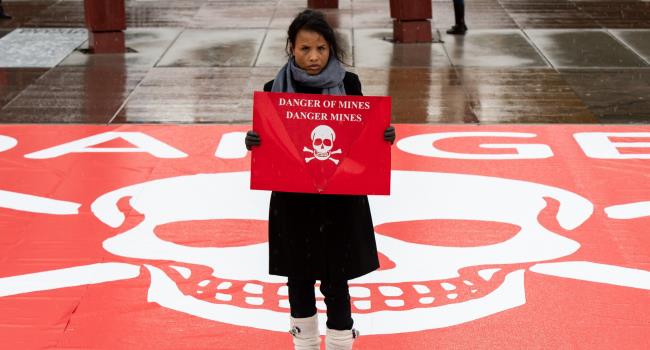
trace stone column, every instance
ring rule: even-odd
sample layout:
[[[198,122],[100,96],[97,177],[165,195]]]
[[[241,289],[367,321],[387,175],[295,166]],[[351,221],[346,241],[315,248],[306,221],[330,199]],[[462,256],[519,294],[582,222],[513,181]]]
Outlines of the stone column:
[[[84,0],[84,5],[86,26],[89,32],[89,48],[91,53],[125,53],[125,44],[124,31],[126,27],[125,0]]]
[[[308,8],[313,9],[339,8],[338,7],[338,0],[308,0]]]
[[[390,9],[391,17],[394,18],[393,37],[396,42],[407,43],[428,42],[432,41],[431,23],[430,20],[432,17],[432,6],[430,0],[390,0]]]

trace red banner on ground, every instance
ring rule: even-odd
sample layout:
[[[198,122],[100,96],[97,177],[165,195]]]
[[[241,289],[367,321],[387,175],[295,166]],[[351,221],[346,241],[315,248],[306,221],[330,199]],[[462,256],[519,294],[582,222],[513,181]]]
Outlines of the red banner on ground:
[[[355,348],[376,350],[441,349],[650,349],[650,172],[650,125],[432,125],[396,124],[398,137],[392,151],[391,196],[369,196],[381,269],[349,281],[352,319],[363,335],[355,340]],[[292,337],[287,332],[290,310],[285,279],[267,274],[269,192],[250,190],[250,154],[241,142],[250,125],[31,125],[0,125],[0,349],[134,349],[179,350],[214,349],[292,349]],[[325,329],[326,307],[321,294],[316,295],[319,322]]]
[[[390,125],[391,97],[365,96],[344,96],[254,92],[253,129],[261,136],[261,145],[253,150],[251,170],[251,189],[293,192],[334,194],[390,194],[390,144],[383,140],[383,132]]]

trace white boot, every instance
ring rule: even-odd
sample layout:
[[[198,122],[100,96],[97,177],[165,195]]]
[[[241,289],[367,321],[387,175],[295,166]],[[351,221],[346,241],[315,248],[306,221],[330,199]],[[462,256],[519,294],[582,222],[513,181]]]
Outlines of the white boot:
[[[333,330],[328,328],[326,332],[326,350],[351,350],[354,340],[359,336],[359,332],[355,329],[347,330]]]
[[[313,315],[315,316],[304,318],[290,318],[290,334],[293,336],[294,350],[320,350],[320,343],[321,341],[318,326],[318,314]]]

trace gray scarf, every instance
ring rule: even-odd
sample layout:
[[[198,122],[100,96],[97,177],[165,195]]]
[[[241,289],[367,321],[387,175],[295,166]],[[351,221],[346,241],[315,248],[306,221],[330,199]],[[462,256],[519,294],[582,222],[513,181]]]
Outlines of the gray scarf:
[[[322,88],[322,94],[337,95],[346,95],[343,81],[346,72],[339,60],[334,57],[331,57],[326,67],[317,75],[310,75],[304,70],[297,66],[293,57],[291,57],[278,73],[274,81],[271,92],[282,92],[295,93],[294,81],[303,86],[311,87]]]

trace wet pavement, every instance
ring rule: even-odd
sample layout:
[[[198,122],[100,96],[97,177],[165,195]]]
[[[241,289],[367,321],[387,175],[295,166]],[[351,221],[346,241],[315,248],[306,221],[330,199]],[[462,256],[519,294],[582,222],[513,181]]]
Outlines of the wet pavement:
[[[366,95],[390,95],[393,99],[393,121],[408,123],[646,123],[650,116],[650,1],[482,0],[467,1],[468,36],[462,37],[448,36],[444,32],[453,22],[452,0],[434,0],[432,25],[437,42],[421,44],[392,44],[392,26],[387,0],[341,1],[339,8],[324,11],[343,39],[350,70],[359,74]],[[127,1],[126,43],[131,52],[121,55],[87,55],[79,51],[88,44],[72,40],[84,26],[82,0],[4,0],[3,4],[14,20],[0,22],[0,122],[151,123],[165,122],[200,123],[220,122],[241,123],[251,122],[252,93],[273,77],[285,60],[285,29],[295,14],[306,7],[306,1],[286,0],[207,1],[193,0]],[[36,54],[30,40],[45,43],[44,33],[69,35],[58,49],[59,59],[34,64]],[[32,34],[16,45],[12,38],[19,34]]]

